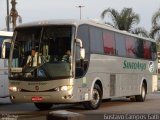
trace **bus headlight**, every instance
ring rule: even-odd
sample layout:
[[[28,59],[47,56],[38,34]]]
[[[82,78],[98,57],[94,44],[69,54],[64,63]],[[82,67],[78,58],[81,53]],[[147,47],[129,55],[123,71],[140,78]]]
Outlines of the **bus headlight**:
[[[67,91],[72,89],[74,87],[70,85],[66,85],[68,86],[61,86],[57,88],[54,89],[57,91]]]
[[[11,86],[10,85],[9,90],[13,92],[17,92],[21,90],[19,89],[15,86]]]
[[[62,91],[67,91],[73,88],[71,87],[73,86],[61,86],[60,89]]]

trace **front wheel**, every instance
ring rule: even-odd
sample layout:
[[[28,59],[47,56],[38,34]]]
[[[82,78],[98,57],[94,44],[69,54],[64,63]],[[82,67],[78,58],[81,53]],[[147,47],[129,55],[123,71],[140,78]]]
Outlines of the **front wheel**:
[[[144,102],[146,97],[147,91],[146,93],[147,89],[146,91],[147,88],[146,88],[144,83],[143,82],[141,89],[141,94],[140,95],[136,95],[135,98],[136,101],[139,102]]]
[[[52,103],[34,103],[35,106],[40,110],[46,110],[50,109],[53,105]]]
[[[102,91],[100,87],[98,86],[100,85],[95,84],[92,94],[92,98],[93,97],[91,101],[84,102],[83,104],[85,108],[91,110],[99,108],[100,105],[102,101]]]

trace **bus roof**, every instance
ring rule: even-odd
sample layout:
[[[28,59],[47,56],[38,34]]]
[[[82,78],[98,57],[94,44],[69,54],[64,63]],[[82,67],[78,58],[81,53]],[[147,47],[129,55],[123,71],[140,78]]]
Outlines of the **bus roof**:
[[[12,37],[13,36],[13,32],[5,31],[0,31],[0,36]]]
[[[109,30],[115,32],[120,33],[126,35],[127,35],[138,38],[144,39],[149,41],[156,42],[155,40],[150,38],[144,37],[134,34],[129,33],[129,32],[116,29],[109,25],[102,23],[92,20],[83,20],[67,19],[58,19],[56,20],[49,20],[39,21],[27,23],[19,25],[17,28],[32,27],[41,26],[56,25],[73,25],[78,27],[80,25],[85,24],[101,28]]]

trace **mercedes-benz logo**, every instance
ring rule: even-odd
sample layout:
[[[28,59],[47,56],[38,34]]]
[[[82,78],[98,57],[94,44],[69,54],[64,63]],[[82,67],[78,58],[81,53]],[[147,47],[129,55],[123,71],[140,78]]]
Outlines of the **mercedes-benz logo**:
[[[38,91],[39,90],[39,86],[35,86],[35,90]]]

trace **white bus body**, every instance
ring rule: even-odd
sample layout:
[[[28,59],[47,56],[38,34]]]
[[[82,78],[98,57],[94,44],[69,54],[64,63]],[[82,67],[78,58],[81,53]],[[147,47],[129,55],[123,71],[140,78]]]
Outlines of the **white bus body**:
[[[22,102],[23,103],[35,103],[36,107],[40,109],[48,109],[55,103],[73,103],[82,102],[87,109],[98,109],[102,99],[125,96],[128,97],[135,97],[135,101],[144,101],[147,93],[153,92],[157,90],[157,57],[155,41],[148,38],[145,38],[125,32],[117,30],[111,27],[101,24],[88,21],[66,20],[53,20],[55,21],[34,22],[36,23],[25,24],[20,26],[15,29],[15,34],[11,50],[9,65],[10,73],[9,77],[10,81],[10,88],[11,100],[16,103]],[[28,51],[30,52],[33,47],[36,48],[42,60],[39,66],[34,67],[24,64]],[[13,50],[20,52],[16,54],[23,54],[23,59],[17,59],[17,66],[12,66]],[[70,59],[67,61],[62,60],[62,56],[67,50],[71,51]],[[19,47],[14,48],[14,44]]]
[[[6,103],[10,102],[10,100],[8,88],[9,83],[8,76],[8,60],[10,47],[11,39],[13,35],[13,32],[1,31],[0,32],[0,55],[1,53],[0,58],[0,79],[1,77],[0,82],[0,103]]]

